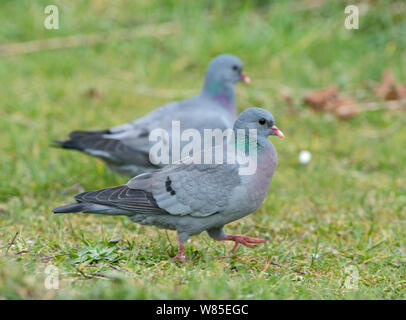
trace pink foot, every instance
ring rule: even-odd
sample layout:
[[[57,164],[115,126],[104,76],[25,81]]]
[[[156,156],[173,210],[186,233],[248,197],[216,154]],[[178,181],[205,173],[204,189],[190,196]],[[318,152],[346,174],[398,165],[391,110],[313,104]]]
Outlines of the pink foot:
[[[240,243],[241,244],[251,248],[255,248],[256,246],[250,243],[263,243],[267,241],[268,240],[263,239],[248,237],[250,236],[238,235],[227,235],[227,237],[223,240],[228,240],[235,241],[235,244],[232,250],[230,251],[234,253],[237,249]]]
[[[186,256],[185,256],[183,252],[183,254],[179,252],[180,253],[178,253],[172,258],[170,259],[173,261],[178,261],[183,264],[183,262],[184,264],[186,260]]]
[[[180,262],[180,263],[184,263],[186,259],[184,248],[184,246],[180,241],[178,237],[178,253],[170,260],[176,260]]]

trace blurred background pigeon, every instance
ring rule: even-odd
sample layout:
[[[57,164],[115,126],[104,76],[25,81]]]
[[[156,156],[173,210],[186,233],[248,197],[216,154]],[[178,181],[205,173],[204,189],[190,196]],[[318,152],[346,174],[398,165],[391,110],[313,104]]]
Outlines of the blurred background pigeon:
[[[149,156],[149,152],[153,143],[149,141],[149,135],[152,130],[157,129],[165,130],[169,136],[169,141],[164,142],[169,144],[169,158],[171,158],[172,134],[172,121],[176,120],[180,121],[180,131],[191,128],[196,129],[203,135],[203,129],[222,129],[231,128],[235,119],[236,110],[234,86],[239,80],[249,84],[250,80],[242,71],[243,65],[240,59],[232,55],[223,54],[212,59],[206,71],[204,85],[200,94],[191,98],[170,103],[162,106],[143,117],[132,122],[105,130],[95,131],[75,131],[71,133],[67,141],[53,141],[62,148],[77,150],[102,159],[112,170],[125,175],[132,176],[145,172],[155,170],[161,166],[152,163]]]

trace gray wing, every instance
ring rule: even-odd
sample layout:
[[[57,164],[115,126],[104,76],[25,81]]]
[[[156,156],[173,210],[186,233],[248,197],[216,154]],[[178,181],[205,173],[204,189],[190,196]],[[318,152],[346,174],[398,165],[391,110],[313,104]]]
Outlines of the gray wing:
[[[128,211],[134,213],[154,213],[158,214],[162,213],[166,213],[165,210],[161,209],[157,204],[151,193],[141,190],[132,189],[125,185],[103,189],[94,191],[84,192],[75,196],[75,200],[80,203],[90,203],[108,206]]]
[[[150,147],[155,143],[149,141],[149,135],[153,129],[164,129],[168,134],[169,141],[165,142],[172,146],[172,121],[176,120],[180,122],[180,131],[191,128],[197,129],[203,135],[204,129],[219,129],[223,130],[232,127],[233,121],[233,116],[227,111],[215,104],[213,101],[198,96],[192,98],[168,104],[161,107],[151,112],[142,118],[127,124],[109,129],[110,133],[102,135],[105,140],[106,146],[110,146],[115,145],[106,153],[114,159],[116,163],[133,164],[148,166],[153,166],[149,158],[149,153]],[[189,142],[187,141],[181,141],[181,148]],[[171,157],[171,148],[169,156]]]
[[[197,217],[202,217],[211,215],[222,210],[227,207],[233,191],[236,186],[240,185],[240,178],[237,165],[221,164],[203,165],[205,164],[178,164],[171,165],[153,173],[143,174],[132,179],[128,182],[127,186],[132,189],[141,189],[151,193],[158,206],[167,212],[174,215],[189,215]]]
[[[109,129],[111,133],[128,132],[134,130],[138,132],[148,132],[147,136],[152,129],[164,129],[170,132],[172,121],[177,120],[181,122],[181,129],[196,128],[194,129],[209,128],[217,128],[224,129],[233,127],[235,115],[233,111],[226,110],[223,106],[219,105],[215,100],[199,95],[190,98],[169,103],[158,108],[150,112],[143,117],[126,124],[115,127]]]

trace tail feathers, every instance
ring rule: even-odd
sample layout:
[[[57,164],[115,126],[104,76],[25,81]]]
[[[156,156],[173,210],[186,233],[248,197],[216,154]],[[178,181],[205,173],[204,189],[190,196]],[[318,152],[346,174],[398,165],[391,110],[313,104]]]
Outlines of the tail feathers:
[[[104,130],[85,131],[75,131],[71,132],[69,136],[70,138],[74,138],[75,136],[88,135],[98,135],[109,134],[113,133],[108,129],[106,129]]]
[[[111,132],[108,130],[100,130],[98,131],[75,131],[71,132],[69,136],[69,140],[54,140],[55,145],[53,146],[58,146],[63,148],[81,150],[79,151],[84,151],[85,149],[90,147],[99,141],[103,139],[103,134],[108,134]]]
[[[102,205],[93,203],[79,202],[80,203],[69,204],[64,206],[58,207],[52,210],[54,214],[61,213],[76,213],[80,212],[87,213],[101,214],[110,215],[125,215],[130,216],[134,214],[128,211],[118,208],[113,207],[106,205]]]
[[[137,148],[129,145],[119,139],[114,138],[109,136],[110,131],[108,130],[102,131],[91,131],[87,132],[81,131],[76,131],[71,133],[68,140],[65,141],[55,140],[53,147],[60,147],[66,149],[71,149],[80,151],[95,157],[100,158],[110,163],[120,166],[132,165],[149,167],[154,166],[150,161],[149,156],[149,152],[144,149],[145,145],[141,143],[141,148]]]
[[[117,160],[113,154],[120,145],[120,141],[113,139],[109,139],[104,137],[105,134],[109,134],[111,132],[108,130],[103,130],[101,131],[75,131],[70,134],[68,140],[54,140],[54,147],[60,147],[66,149],[72,149],[81,151],[97,157],[99,157],[113,162]]]
[[[74,141],[72,140],[65,140],[67,141],[59,140],[54,140],[51,142],[55,143],[51,146],[56,147],[60,147],[66,149],[73,149],[81,151],[84,151],[84,148],[82,147]]]
[[[82,212],[84,208],[84,204],[82,203],[74,203],[76,204],[71,204],[59,207],[52,209],[53,213],[73,213]]]

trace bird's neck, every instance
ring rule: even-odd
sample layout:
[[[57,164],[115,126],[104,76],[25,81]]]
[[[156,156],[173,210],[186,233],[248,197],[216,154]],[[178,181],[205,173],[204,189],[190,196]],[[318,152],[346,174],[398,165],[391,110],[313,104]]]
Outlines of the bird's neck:
[[[220,105],[226,109],[235,116],[236,112],[235,103],[235,99],[234,84],[230,82],[220,81],[208,81],[206,80],[202,91],[202,95],[206,96],[215,101]]]
[[[248,135],[240,135],[235,130],[235,146],[237,150],[242,152],[246,154],[247,155],[251,152],[253,151],[257,153],[260,152],[260,146],[257,140],[252,137]]]
[[[271,182],[274,171],[277,164],[277,153],[275,148],[271,142],[265,137],[259,137],[258,142],[259,146],[257,168],[257,175],[260,182],[265,186],[269,186],[270,181]]]
[[[255,149],[257,154],[262,156],[263,153],[265,155],[275,149],[274,148],[272,144],[267,138],[263,137],[253,137],[248,134],[239,135],[235,129],[234,128],[235,140],[235,147],[244,152],[247,154],[250,152],[250,146],[252,150]]]

